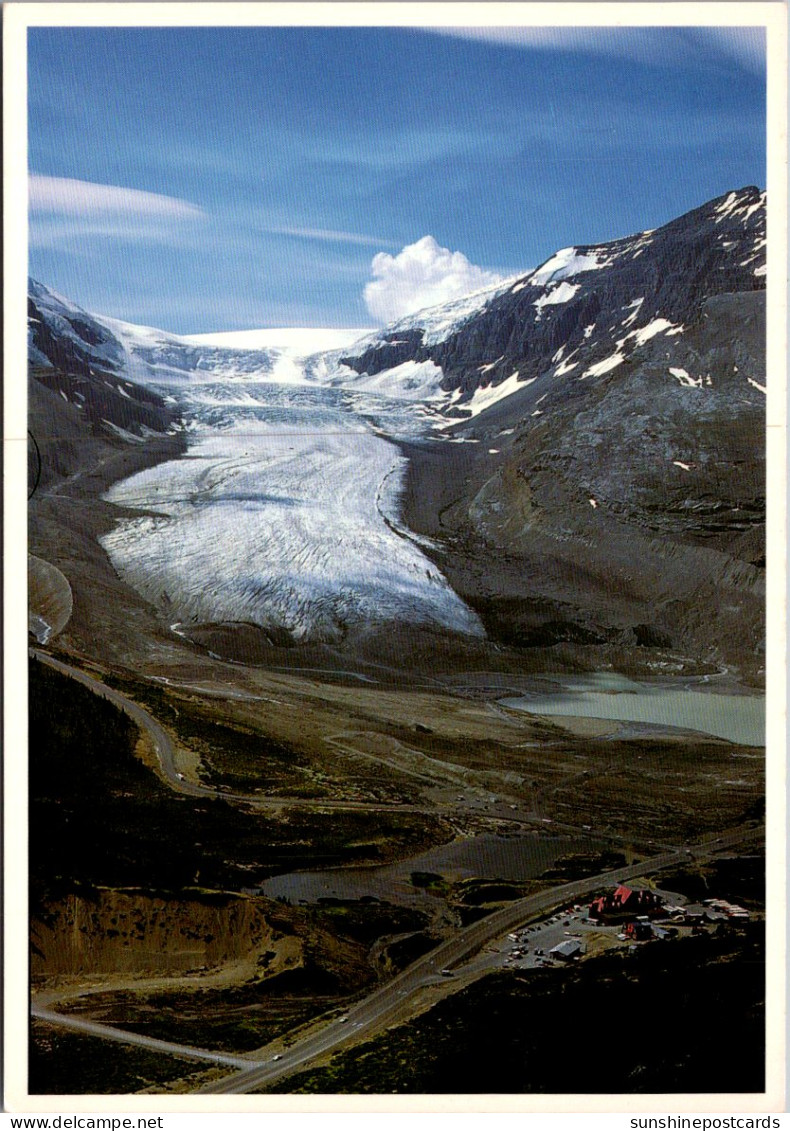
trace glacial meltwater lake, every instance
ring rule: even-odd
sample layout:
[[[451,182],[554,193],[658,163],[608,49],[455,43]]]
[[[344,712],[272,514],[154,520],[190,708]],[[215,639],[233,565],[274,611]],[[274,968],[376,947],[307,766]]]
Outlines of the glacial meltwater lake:
[[[582,677],[556,676],[558,691],[545,694],[526,694],[499,700],[503,706],[537,715],[610,720],[657,725],[695,731],[721,738],[740,745],[761,746],[765,744],[765,697],[757,694],[732,694],[692,690],[687,687],[642,684],[615,673],[596,673]]]

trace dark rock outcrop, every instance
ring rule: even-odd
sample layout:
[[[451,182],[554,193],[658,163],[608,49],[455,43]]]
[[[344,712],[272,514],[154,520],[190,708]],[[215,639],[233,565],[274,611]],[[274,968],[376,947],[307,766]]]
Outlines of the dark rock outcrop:
[[[460,596],[479,613],[491,642],[545,655],[545,664],[643,666],[667,673],[698,665],[738,667],[745,678],[760,682],[764,660],[765,468],[765,194],[748,187],[718,198],[655,230],[605,244],[563,249],[535,271],[476,297],[402,319],[341,358],[353,375],[343,386],[353,390],[354,374],[379,375],[411,361],[430,361],[441,368],[445,401],[425,403],[436,431],[405,446],[411,464],[403,497],[404,517]],[[79,468],[86,436],[123,446],[151,431],[172,433],[176,420],[163,397],[128,380],[122,344],[106,325],[36,284],[31,285],[31,426],[60,439],[44,453],[48,473],[56,478]],[[166,334],[151,346],[156,365],[173,365]]]
[[[716,199],[655,230],[605,244],[568,248],[488,301],[486,305],[438,343],[426,344],[419,313],[407,320],[412,328],[390,328],[360,354],[343,357],[343,362],[359,373],[375,374],[408,360],[430,360],[443,368],[445,389],[462,388],[467,395],[482,385],[497,385],[517,369],[522,383],[573,361],[578,374],[612,356],[618,341],[626,339],[621,351],[628,357],[639,344],[639,333],[661,318],[675,328],[697,323],[702,301],[715,295],[765,290],[765,194],[753,186]]]
[[[457,422],[438,434],[468,443],[414,446],[405,509],[411,526],[438,541],[437,560],[459,593],[478,610],[492,638],[529,649],[568,643],[598,650],[598,661],[654,651],[667,670],[691,656],[716,664],[734,664],[757,678],[763,661],[765,533],[765,197],[753,188],[715,200],[658,230],[608,245],[568,249],[532,275],[495,297],[444,339],[414,354],[444,367],[444,385],[464,391],[444,412]],[[474,391],[487,384],[495,386],[518,370],[518,389],[475,416]],[[604,265],[578,271],[567,264],[593,259]],[[375,350],[349,364],[373,364]],[[564,301],[535,304],[553,294]]]

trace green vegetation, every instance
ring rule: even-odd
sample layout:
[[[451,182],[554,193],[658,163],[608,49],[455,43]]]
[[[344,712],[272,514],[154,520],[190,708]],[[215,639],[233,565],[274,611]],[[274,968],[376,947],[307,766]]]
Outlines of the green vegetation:
[[[344,901],[332,898],[323,898],[308,912],[314,921],[325,925],[345,937],[361,943],[371,943],[381,937],[420,929],[426,925],[426,916],[417,911],[383,902],[369,896],[356,901]]]
[[[239,985],[216,989],[199,987],[175,991],[145,992],[130,990],[109,991],[75,999],[64,1012],[89,1015],[93,1019],[165,1040],[231,1051],[246,1051],[262,1046],[312,1018],[347,1003],[349,997],[373,982],[374,970],[368,959],[368,946],[379,937],[417,929],[426,923],[422,914],[376,901],[345,903],[327,901],[312,908],[272,909],[269,917],[274,927],[298,933],[304,951],[298,963],[271,976],[267,971],[274,952],[265,952],[259,959],[260,974]]]
[[[318,1016],[346,1003],[349,996],[347,988],[336,984],[332,974],[309,959],[305,964],[269,978],[223,989],[199,989],[148,994],[123,991],[92,995],[84,1003],[77,1000],[67,1012],[79,1013],[86,1008],[92,1019],[162,1040],[231,1052],[250,1051],[262,1046]]]
[[[619,852],[606,850],[598,852],[572,852],[561,856],[534,878],[517,882],[494,877],[490,878],[471,877],[453,882],[434,872],[414,871],[409,874],[412,885],[445,900],[456,912],[461,924],[471,923],[488,913],[495,907],[554,886],[617,868],[626,863],[625,856]]]
[[[444,897],[449,893],[451,886],[441,875],[432,872],[416,871],[410,872],[410,882],[415,887],[423,889],[432,894]]]
[[[754,755],[738,763],[739,785],[727,784],[732,775],[731,746],[719,740],[688,736],[681,740],[646,737],[612,741],[574,735],[553,724],[528,722],[535,741],[517,746],[491,740],[423,733],[403,728],[391,731],[400,741],[428,755],[475,771],[479,781],[492,791],[517,795],[540,808],[541,815],[579,828],[588,825],[597,831],[681,843],[752,819],[759,820],[764,783],[764,748],[739,747],[740,753]],[[517,776],[522,784],[513,785]]]
[[[541,873],[540,880],[545,884],[558,885],[619,868],[626,864],[626,857],[620,852],[608,850],[603,852],[571,853],[558,858],[553,865]]]
[[[489,904],[499,904],[520,898],[522,894],[521,888],[511,883],[500,881],[487,882],[472,879],[457,885],[454,894],[455,898],[463,905],[478,906]]]
[[[192,694],[158,686],[148,681],[108,674],[104,676],[107,683],[149,709],[153,715],[175,735],[179,744],[198,756],[200,780],[208,786],[253,795],[291,796],[296,798],[359,799],[386,802],[407,802],[414,799],[413,782],[394,771],[350,757],[336,746],[329,747],[321,740],[298,745],[266,732],[264,723],[252,716],[246,704],[230,700],[196,701]]]
[[[266,1092],[375,1094],[379,1093],[438,1094],[758,1092],[764,1087],[764,934],[761,923],[742,929],[640,947],[631,957],[611,953],[565,969],[491,975],[438,1004],[427,1014],[371,1042],[335,1056],[328,1068],[292,1076]]]
[[[201,779],[208,785],[222,784],[241,792],[257,791],[265,793],[291,789],[296,781],[301,784],[301,778],[308,761],[305,755],[295,747],[237,726],[228,726],[210,719],[205,709],[180,707],[176,728],[179,735],[192,750],[199,754],[201,761]]]
[[[681,893],[694,903],[710,898],[720,898],[738,902],[751,909],[762,909],[765,905],[765,856],[761,853],[751,856],[727,857],[677,869],[662,875],[661,886],[667,890]]]
[[[382,959],[386,969],[393,974],[398,973],[423,955],[437,946],[441,941],[441,936],[431,931],[419,931],[389,943],[382,952]]]
[[[106,681],[147,707],[162,722],[172,729],[183,744],[199,755],[202,767],[201,778],[208,785],[224,785],[235,791],[269,793],[281,790],[288,792],[303,782],[305,769],[309,766],[309,757],[295,745],[269,737],[241,724],[229,725],[212,717],[211,707],[179,696],[176,704],[170,694],[143,681],[113,678]]]
[[[221,798],[202,800],[177,795],[135,756],[139,730],[120,708],[77,682],[34,660],[30,666],[31,897],[34,913],[44,919],[60,897],[76,890],[91,900],[97,887],[136,889],[151,895],[224,904],[227,894],[279,870],[386,859],[392,851],[415,852],[446,835],[440,821],[416,814],[285,812],[279,821]],[[76,1001],[71,1010],[165,1039],[234,1050],[255,1048],[347,999],[374,980],[367,950],[378,937],[423,928],[426,919],[418,913],[373,900],[348,903],[329,902],[312,908],[283,908],[271,903],[267,916],[274,928],[301,937],[302,952],[290,969],[268,976],[271,951],[260,954],[260,974],[241,987],[150,995],[107,992]],[[131,1054],[106,1042],[35,1028],[31,1078],[42,1092],[134,1091],[183,1075],[183,1066],[148,1054]],[[95,1079],[84,1050],[100,1047],[95,1064],[110,1056],[110,1082]],[[67,1082],[59,1066],[82,1057],[87,1061]],[[111,921],[97,927],[113,938],[121,927]],[[135,938],[144,943],[144,928],[141,922]]]

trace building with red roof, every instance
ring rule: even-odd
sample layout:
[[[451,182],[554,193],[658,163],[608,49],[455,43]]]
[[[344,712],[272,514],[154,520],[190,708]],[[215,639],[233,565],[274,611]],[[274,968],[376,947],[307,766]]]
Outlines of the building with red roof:
[[[620,884],[615,890],[594,899],[589,908],[589,917],[606,923],[632,917],[655,915],[662,911],[662,905],[658,896],[648,889],[632,889]]]

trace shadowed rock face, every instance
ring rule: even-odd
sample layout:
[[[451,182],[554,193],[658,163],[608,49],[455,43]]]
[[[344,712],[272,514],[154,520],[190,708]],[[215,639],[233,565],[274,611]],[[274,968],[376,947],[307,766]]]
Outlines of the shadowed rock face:
[[[116,337],[89,314],[30,278],[28,299],[29,359],[31,365],[56,368],[86,378],[97,371],[116,373],[122,371],[124,359],[122,346]]]
[[[738,667],[745,678],[761,679],[764,628],[765,422],[765,194],[751,187],[718,198],[656,230],[606,244],[565,248],[532,273],[462,303],[408,316],[342,357],[341,383],[353,390],[356,375],[385,375],[381,387],[397,398],[399,375],[387,373],[408,362],[433,362],[446,396],[431,399],[426,437],[404,446],[411,462],[403,493],[404,519],[413,530],[435,540],[423,550],[481,619],[491,642],[547,652],[546,665],[557,662],[556,648],[583,667],[636,662],[667,672],[688,661]],[[101,338],[106,328],[69,304],[55,307],[47,291],[32,285],[31,350],[38,402],[67,419],[74,441],[84,425],[117,443],[116,425],[143,438],[149,429],[170,432],[174,419],[162,398],[126,379],[115,345]],[[69,366],[68,386],[59,365],[61,341],[90,360]]]
[[[521,382],[561,369],[577,376],[617,353],[628,356],[640,345],[639,332],[661,319],[678,328],[698,321],[703,300],[715,295],[765,289],[765,194],[750,187],[714,200],[656,230],[604,244],[567,248],[496,296],[441,341],[427,346],[420,314],[410,317],[411,328],[384,331],[362,354],[343,357],[344,363],[359,373],[375,374],[409,360],[431,360],[445,371],[445,389],[461,388],[467,395],[480,386],[497,385],[517,369]]]
[[[573,643],[604,659],[662,649],[737,667],[759,679],[764,633],[765,413],[764,194],[750,188],[720,198],[656,231],[602,246],[570,249],[494,298],[442,342],[414,350],[414,360],[430,359],[444,368],[444,387],[463,390],[445,414],[458,421],[442,435],[473,442],[413,450],[405,513],[415,530],[441,540],[440,564],[457,591],[476,608],[492,638],[527,649]],[[474,417],[474,390],[509,379],[516,370],[523,386]],[[360,370],[383,365],[389,347],[385,343],[345,362]]]

